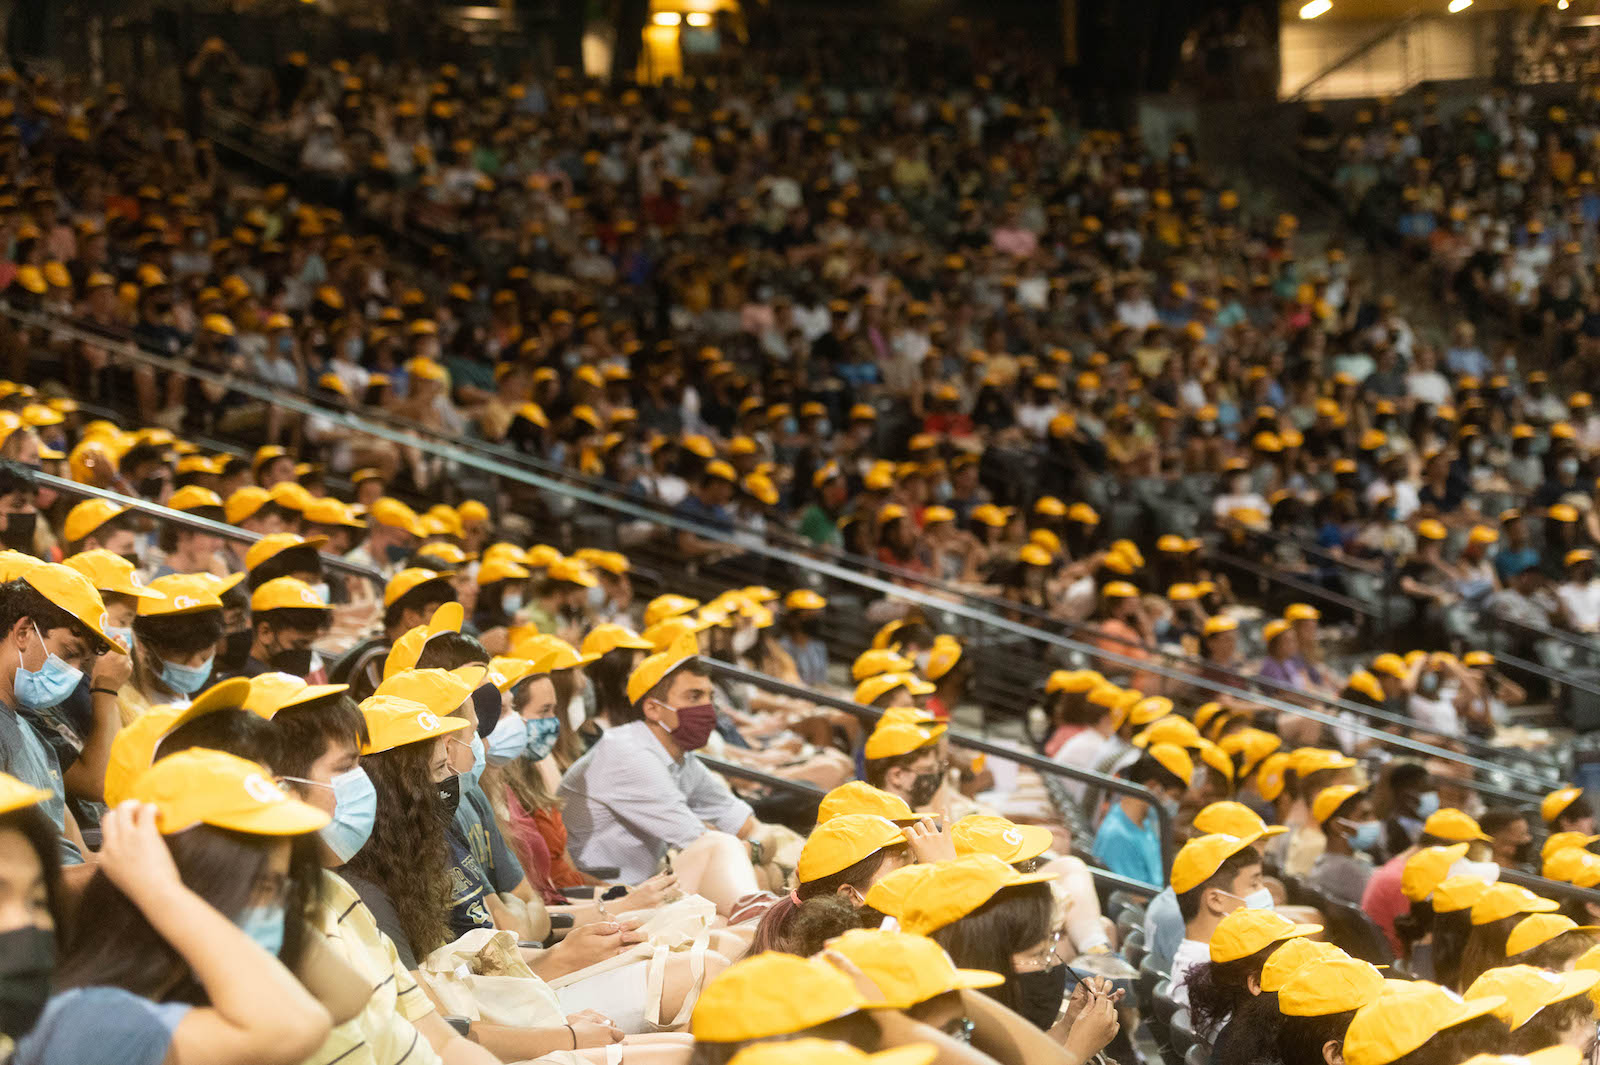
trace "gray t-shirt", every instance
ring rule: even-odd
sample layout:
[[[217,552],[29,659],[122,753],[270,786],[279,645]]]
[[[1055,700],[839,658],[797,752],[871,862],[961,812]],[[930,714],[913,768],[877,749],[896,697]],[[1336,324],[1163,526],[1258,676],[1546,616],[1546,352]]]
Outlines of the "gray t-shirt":
[[[1359,906],[1369,879],[1373,876],[1374,866],[1359,856],[1336,855],[1324,852],[1315,862],[1310,872],[1310,880],[1327,894],[1339,900]]]
[[[116,987],[75,988],[51,997],[32,1032],[19,1042],[11,1065],[159,1065],[166,1060],[175,1029],[192,1007],[182,1003],[157,1003]]]
[[[65,788],[59,764],[53,751],[40,738],[31,726],[10,707],[0,702],[0,769],[34,788],[49,790],[53,794],[39,806],[58,826],[62,864],[79,864],[83,859],[76,847],[65,837]]]

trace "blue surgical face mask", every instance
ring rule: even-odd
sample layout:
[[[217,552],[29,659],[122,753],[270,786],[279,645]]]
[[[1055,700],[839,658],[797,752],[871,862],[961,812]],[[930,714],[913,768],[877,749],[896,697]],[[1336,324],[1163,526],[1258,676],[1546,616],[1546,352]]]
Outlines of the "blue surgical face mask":
[[[182,695],[192,695],[204,687],[212,672],[214,656],[209,656],[198,666],[189,666],[162,660],[160,677],[163,684]]]
[[[1378,821],[1368,821],[1353,823],[1347,821],[1343,823],[1352,829],[1349,839],[1349,843],[1354,850],[1366,852],[1373,851],[1379,843],[1380,825]]]
[[[585,598],[590,610],[599,610],[608,602],[608,596],[605,587],[597,583],[594,587],[586,589]]]
[[[535,718],[527,721],[527,739],[526,756],[537,761],[549,756],[559,738],[560,724],[558,717]]]
[[[131,627],[118,627],[106,626],[103,631],[109,636],[121,643],[124,648],[131,650],[133,642],[133,631]]]
[[[486,745],[486,758],[489,766],[498,766],[506,764],[520,756],[527,747],[529,739],[529,731],[520,717],[515,714],[504,714],[487,737]]]
[[[234,923],[260,946],[275,957],[279,955],[283,946],[286,915],[283,906],[251,906],[241,912]]]
[[[1420,794],[1418,801],[1417,813],[1420,818],[1425,819],[1440,808],[1437,792],[1430,791]]]
[[[514,615],[524,606],[524,596],[521,591],[505,593],[502,598],[502,610],[507,615]]]
[[[324,604],[329,604],[331,600],[331,592],[329,584],[325,581],[310,585],[312,592],[317,595],[320,601]]]
[[[462,775],[464,786],[473,786],[477,785],[486,767],[486,750],[483,740],[474,734],[469,743],[473,756],[473,766]]]
[[[277,349],[280,354],[287,355],[292,353],[294,345],[294,337],[290,334],[286,333],[279,336],[277,340]]]
[[[370,837],[375,823],[377,804],[375,788],[363,768],[358,766],[332,778],[331,786],[334,792],[336,808],[331,822],[318,831],[321,839],[341,864],[349,861],[365,844]]]
[[[41,710],[60,705],[82,681],[83,673],[46,648],[48,657],[38,670],[30,671],[19,662],[13,681],[15,697],[22,706],[29,709]],[[35,624],[35,638],[44,646],[42,635]]]

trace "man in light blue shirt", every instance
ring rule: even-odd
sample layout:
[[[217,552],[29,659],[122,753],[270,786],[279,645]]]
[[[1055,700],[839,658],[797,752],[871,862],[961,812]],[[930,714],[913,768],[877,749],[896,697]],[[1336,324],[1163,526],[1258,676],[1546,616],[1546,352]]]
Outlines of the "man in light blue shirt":
[[[1111,872],[1157,886],[1166,883],[1166,872],[1162,857],[1158,815],[1146,800],[1125,795],[1113,805],[1104,818],[1095,837],[1092,852]],[[1153,744],[1149,750],[1121,774],[1123,778],[1150,789],[1169,810],[1174,812],[1192,777],[1193,765],[1188,753],[1170,744]]]

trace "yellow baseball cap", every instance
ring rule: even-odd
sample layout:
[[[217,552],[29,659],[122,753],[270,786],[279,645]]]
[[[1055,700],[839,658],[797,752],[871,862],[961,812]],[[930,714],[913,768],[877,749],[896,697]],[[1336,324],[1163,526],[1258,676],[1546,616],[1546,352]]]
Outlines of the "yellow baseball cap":
[[[1386,1065],[1416,1050],[1439,1032],[1500,1009],[1505,1000],[1500,996],[1465,999],[1435,984],[1424,981],[1411,982],[1385,981],[1381,994],[1357,1010],[1346,1033],[1343,1050],[1347,1065]]]
[[[1557,1002],[1585,994],[1600,980],[1600,972],[1589,970],[1576,970],[1568,972],[1553,972],[1527,965],[1508,965],[1488,970],[1478,977],[1467,990],[1465,998],[1472,999],[1498,997],[1504,1000],[1493,1012],[1514,1031],[1526,1023],[1540,1010]],[[1508,947],[1508,954],[1515,953]]]
[[[847,782],[829,791],[822,799],[818,809],[817,822],[819,826],[837,817],[848,814],[873,814],[900,824],[912,824],[932,815],[914,813],[903,799],[858,780]]]
[[[1406,898],[1413,901],[1420,901],[1428,898],[1447,875],[1454,864],[1464,858],[1469,848],[1468,843],[1458,843],[1446,846],[1435,846],[1420,849],[1407,859],[1402,871],[1401,889]]]
[[[857,685],[854,694],[854,701],[863,705],[869,705],[879,698],[897,688],[904,687],[915,697],[930,694],[937,689],[911,672],[896,672],[876,675],[867,678]]]
[[[916,864],[902,867],[885,876],[870,887],[864,899],[865,904],[872,909],[898,919],[904,911],[907,898],[920,883],[934,873],[934,864]]]
[[[579,648],[584,655],[602,656],[614,650],[621,648],[649,651],[655,650],[653,645],[636,633],[622,625],[608,623],[599,625],[586,634]]]
[[[851,666],[852,679],[858,682],[885,673],[907,672],[914,668],[911,661],[898,654],[896,650],[885,648],[881,649],[871,648],[859,654]]]
[[[698,609],[701,604],[699,600],[684,596],[668,593],[655,598],[646,605],[643,616],[644,623],[647,629],[666,619],[686,614]]]
[[[1215,929],[1210,942],[1210,958],[1213,963],[1224,963],[1248,957],[1264,949],[1273,943],[1313,934],[1322,930],[1322,925],[1298,924],[1269,909],[1253,909],[1241,907],[1222,918]]]
[[[279,712],[347,691],[349,686],[345,684],[308,684],[303,678],[284,672],[267,672],[248,679],[249,691],[243,701],[243,708],[269,721]]]
[[[1193,781],[1193,760],[1185,749],[1171,744],[1160,743],[1150,746],[1146,753],[1159,764],[1180,779],[1186,787]]]
[[[1229,858],[1255,843],[1261,836],[1254,834],[1241,836],[1225,833],[1213,833],[1193,838],[1185,843],[1174,859],[1171,874],[1171,885],[1176,893],[1181,894],[1198,886],[1214,875]]]
[[[1458,912],[1469,909],[1488,889],[1490,883],[1472,872],[1451,875],[1440,881],[1433,891],[1431,904],[1436,914]]]
[[[959,969],[941,947],[932,939],[900,932],[875,929],[852,929],[828,943],[828,949],[839,953],[856,965],[880,991],[880,997],[866,1004],[873,1008],[906,1009],[952,991],[997,987],[1005,981],[1000,974],[988,971]]]
[[[331,611],[331,606],[323,601],[312,587],[299,579],[285,576],[272,579],[257,587],[251,597],[251,614],[283,609],[316,610]]]
[[[1352,768],[1357,764],[1355,760],[1338,751],[1320,748],[1302,747],[1290,753],[1289,767],[1302,779],[1311,774],[1320,771]]]
[[[710,627],[711,622],[689,615],[682,615],[666,619],[645,629],[641,634],[641,638],[650,643],[657,653],[664,652],[686,635],[692,638],[698,633]]]
[[[198,485],[190,484],[176,490],[168,500],[166,505],[170,509],[188,512],[208,507],[223,508],[223,500],[216,492]]]
[[[1321,615],[1318,609],[1308,604],[1298,602],[1290,604],[1285,610],[1283,615],[1284,619],[1292,622],[1308,620],[1320,620]]]
[[[1314,822],[1320,826],[1330,818],[1336,811],[1353,797],[1369,790],[1361,785],[1345,784],[1327,787],[1318,792],[1312,803],[1311,810]]]
[[[903,929],[911,934],[927,935],[960,919],[988,902],[998,891],[1010,887],[1046,882],[1055,878],[1054,874],[1022,874],[991,854],[970,854],[931,865],[932,872],[916,884],[906,896],[899,919]]]
[[[105,499],[94,498],[85,500],[77,504],[68,512],[62,527],[62,535],[67,542],[74,543],[83,540],[109,521],[127,512],[127,507]]]
[[[1348,957],[1343,950],[1332,944],[1301,937],[1295,937],[1282,942],[1268,957],[1261,970],[1260,979],[1261,990],[1268,993],[1277,992],[1300,967],[1325,958]]]
[[[386,676],[374,692],[374,696],[391,696],[419,703],[434,714],[441,717],[451,714],[462,705],[485,680],[489,668],[481,664],[469,664],[450,670],[435,668],[405,670],[390,676]]]
[[[1168,744],[1184,748],[1198,748],[1202,740],[1194,724],[1188,720],[1174,715],[1169,715],[1159,719],[1132,738],[1133,746],[1142,749],[1158,744]],[[1141,700],[1141,705],[1149,700]]]
[[[8,774],[0,772],[0,815],[44,802],[53,797],[53,791],[35,788]]]
[[[1270,802],[1274,802],[1285,788],[1285,774],[1290,767],[1289,754],[1281,751],[1272,753],[1262,760],[1256,771],[1256,786],[1263,798]]]
[[[1327,1016],[1359,1009],[1376,1000],[1386,990],[1386,982],[1380,971],[1369,963],[1349,957],[1341,951],[1336,955],[1320,957],[1290,972],[1278,990],[1278,1006],[1283,1015],[1302,1017]]]
[[[809,589],[794,589],[784,599],[784,608],[792,611],[809,610],[822,610],[828,605],[825,597]]]
[[[231,575],[235,578],[226,588],[220,587],[204,574],[170,574],[151,581],[149,587],[164,597],[159,599],[141,599],[136,609],[139,617],[180,615],[222,609],[221,594],[243,579],[243,574]]]
[[[1445,808],[1434,811],[1425,821],[1422,828],[1423,834],[1455,842],[1468,841],[1486,841],[1491,838],[1482,831],[1475,819],[1458,809],[1452,808]]]
[[[691,633],[681,634],[665,651],[646,657],[629,675],[626,690],[630,704],[636,703],[670,674],[699,653],[698,642]]]
[[[869,1054],[846,1043],[807,1038],[799,1040],[757,1043],[742,1050],[729,1061],[728,1065],[929,1065],[938,1056],[938,1049],[930,1043],[914,1043]],[[1552,1061],[1535,1065],[1560,1065]]]
[[[1109,598],[1137,598],[1139,594],[1137,587],[1128,581],[1110,581],[1103,585],[1100,590],[1103,596]]]
[[[1381,684],[1373,674],[1363,669],[1359,669],[1352,672],[1346,680],[1346,687],[1354,690],[1367,696],[1377,703],[1381,704],[1385,702],[1386,696],[1382,688]]]
[[[1553,791],[1545,796],[1540,803],[1540,812],[1542,819],[1548,822],[1553,822],[1582,795],[1583,788],[1567,787]]]
[[[940,679],[950,672],[960,660],[963,654],[962,644],[952,636],[942,634],[937,636],[928,654],[928,658],[923,670],[924,676],[931,681]]]
[[[796,868],[796,876],[800,883],[808,883],[841,871],[886,847],[906,843],[906,838],[901,827],[888,819],[877,815],[857,813],[837,816],[818,826],[807,839],[801,851]]]
[[[469,727],[470,722],[463,718],[437,715],[421,702],[396,696],[376,694],[359,704],[369,733],[369,741],[360,752],[364,755],[374,754],[408,744],[430,739]]]
[[[162,594],[143,585],[136,572],[133,564],[121,556],[99,548],[71,556],[63,560],[62,564],[72,568],[87,578],[97,591],[131,596],[137,598],[161,598]]]
[[[1279,825],[1267,825],[1260,816],[1243,804],[1229,799],[1208,804],[1195,814],[1192,824],[1197,831],[1204,834],[1224,834],[1241,837],[1248,836],[1270,837],[1287,833],[1287,827]]]
[[[1238,621],[1231,616],[1219,614],[1207,618],[1203,626],[1203,635],[1212,636],[1238,629]]]
[[[457,601],[439,604],[427,624],[413,627],[395,641],[384,663],[383,676],[385,680],[398,673],[415,667],[427,642],[443,632],[459,632],[464,619],[464,609]]]
[[[1592,887],[1600,883],[1600,856],[1579,847],[1568,846],[1555,852],[1544,859],[1542,873],[1547,878],[1561,881],[1581,887]]]
[[[231,678],[208,687],[186,705],[159,705],[151,707],[117,732],[112,741],[105,780],[104,793],[107,805],[114,805],[127,797],[132,784],[154,761],[156,749],[164,738],[183,724],[217,710],[244,708],[250,689],[249,681],[243,678]]]
[[[497,558],[483,562],[479,567],[476,576],[476,583],[481,586],[506,580],[528,579],[532,574],[527,568],[508,558]]]
[[[166,835],[177,833],[202,823],[254,835],[279,836],[298,835],[319,830],[332,820],[328,814],[287,794],[274,780],[271,771],[262,765],[219,751],[192,747],[159,760],[134,781],[126,797],[158,807],[158,829]]]
[[[537,654],[524,656],[533,664],[534,671],[544,673],[580,667],[598,660],[599,655],[581,653],[559,637],[547,635],[537,638],[542,641]]]
[[[70,615],[93,631],[115,652],[127,654],[127,649],[107,633],[108,617],[100,595],[88,578],[73,568],[60,564],[40,563],[26,569],[19,576],[49,602]],[[146,605],[158,600],[146,598],[140,600],[140,611]]]
[[[245,555],[245,564],[246,570],[252,571],[259,566],[287,550],[300,547],[319,549],[328,542],[326,536],[302,537],[294,533],[285,532],[266,535],[250,546]]]
[[[371,504],[368,513],[371,520],[384,526],[397,528],[416,536],[421,536],[423,531],[419,517],[413,509],[399,500],[385,496],[376,500]]]
[[[1371,666],[1371,671],[1385,673],[1397,679],[1404,680],[1409,677],[1409,670],[1404,660],[1399,655],[1392,653],[1384,653],[1375,657]]]
[[[1490,885],[1471,907],[1471,924],[1475,926],[1486,924],[1520,913],[1547,913],[1559,910],[1559,905],[1554,901],[1537,895],[1525,887],[1508,883],[1495,883]]]
[[[864,750],[865,759],[872,760],[899,756],[930,746],[946,731],[946,726],[942,724],[927,727],[908,723],[892,722],[886,723],[880,722],[866,742]]]
[[[450,575],[426,568],[410,567],[399,571],[388,581],[384,593],[384,604],[386,608],[417,588],[432,581],[447,581]]]
[[[950,838],[958,856],[977,853],[989,854],[1008,864],[1014,865],[1038,857],[1053,846],[1054,838],[1049,829],[1039,826],[1017,824],[1004,817],[979,814],[972,814],[958,820],[950,828]]]
[[[254,485],[246,485],[236,490],[227,497],[224,506],[224,517],[229,524],[237,525],[251,517],[270,500],[270,494],[267,490]]]
[[[744,959],[730,966],[706,985],[695,1005],[690,1022],[690,1032],[698,1042],[731,1043],[767,1039],[792,1034],[858,1011],[866,1003],[849,977],[821,959],[808,959],[770,950]]]
[[[1508,937],[1505,952],[1508,958],[1534,948],[1565,933],[1574,931],[1586,934],[1600,933],[1600,926],[1581,926],[1566,916],[1556,913],[1545,913],[1526,916],[1514,925]]]
[[[1079,694],[1086,693],[1098,685],[1105,683],[1105,678],[1096,671],[1087,669],[1081,670],[1055,670],[1048,677],[1045,687],[1046,694],[1053,694],[1063,691]]]
[[[1174,704],[1170,698],[1163,696],[1150,696],[1141,698],[1132,705],[1129,712],[1129,719],[1134,726],[1141,727],[1157,721],[1173,712]]]

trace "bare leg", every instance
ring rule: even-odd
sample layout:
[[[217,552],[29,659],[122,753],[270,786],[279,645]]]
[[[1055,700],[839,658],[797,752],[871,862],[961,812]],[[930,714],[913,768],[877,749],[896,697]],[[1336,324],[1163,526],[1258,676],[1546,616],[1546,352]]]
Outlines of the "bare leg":
[[[697,894],[712,901],[720,914],[728,915],[738,899],[761,890],[760,886],[750,862],[748,849],[742,841],[727,833],[710,831],[679,853],[673,864],[680,888],[687,893]]]
[[[703,987],[729,966],[729,960],[715,951],[707,950],[703,960],[703,979],[697,982],[691,963],[690,955],[686,953],[675,954],[667,961],[664,972],[659,1016],[663,1022],[675,1018],[691,996],[696,996]]]

